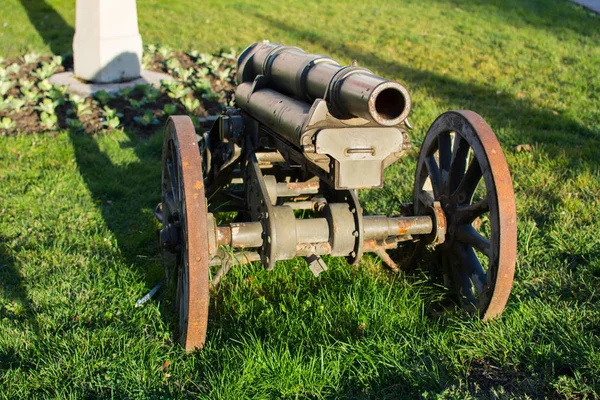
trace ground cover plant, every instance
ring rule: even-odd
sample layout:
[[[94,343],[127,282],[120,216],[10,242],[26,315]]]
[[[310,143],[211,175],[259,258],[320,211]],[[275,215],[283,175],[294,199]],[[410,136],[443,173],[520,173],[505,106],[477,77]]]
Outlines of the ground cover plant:
[[[357,269],[332,259],[328,271],[315,280],[302,259],[280,264],[272,273],[253,265],[233,269],[213,298],[207,346],[200,354],[186,355],[174,344],[171,299],[163,293],[140,308],[133,305],[164,276],[156,243],[153,208],[160,199],[161,122],[169,112],[185,112],[206,101],[188,83],[190,64],[181,70],[182,85],[159,91],[164,101],[147,115],[145,105],[130,115],[136,104],[129,101],[106,110],[100,98],[70,105],[82,126],[53,118],[47,96],[33,103],[33,85],[13,79],[0,87],[3,107],[8,96],[22,98],[20,111],[2,109],[0,147],[0,398],[439,398],[599,398],[600,388],[600,190],[600,18],[566,1],[488,2],[484,0],[380,2],[173,1],[139,0],[140,29],[146,43],[160,43],[154,52],[196,50],[185,55],[202,69],[201,54],[220,54],[222,48],[241,51],[246,44],[267,38],[358,64],[407,85],[415,103],[411,114],[413,151],[387,171],[385,188],[359,194],[368,213],[392,213],[411,198],[414,169],[420,143],[430,123],[445,109],[475,109],[491,124],[505,150],[514,181],[519,219],[519,245],[515,286],[503,317],[487,324],[439,306],[447,293],[436,283],[433,263],[413,272],[390,274],[376,257],[367,257]],[[5,69],[36,65],[36,74],[46,74],[55,57],[70,52],[75,11],[71,1],[5,0],[0,11],[0,55]],[[23,109],[35,116],[36,133],[16,127]],[[90,114],[118,125],[85,125]],[[168,95],[185,93],[186,103]],[[44,79],[19,76],[38,85]],[[168,56],[157,61],[167,69]],[[212,84],[221,78],[209,73]]]
[[[48,81],[52,75],[72,68],[72,57],[41,57],[36,52],[26,53],[22,57],[0,60],[0,91],[3,101],[0,111],[0,134],[52,133],[60,129],[80,130],[87,133],[95,133],[107,129],[112,130],[120,128],[139,135],[148,135],[154,133],[152,126],[164,125],[169,115],[184,113],[191,116],[197,125],[199,118],[219,113],[232,95],[232,75],[235,53],[230,52],[215,56],[206,53],[173,51],[167,47],[150,45],[145,48],[143,63],[145,69],[171,74],[176,80],[163,82],[159,89],[148,85],[138,85],[115,93],[99,92],[88,98],[66,92],[66,88],[53,85]]]

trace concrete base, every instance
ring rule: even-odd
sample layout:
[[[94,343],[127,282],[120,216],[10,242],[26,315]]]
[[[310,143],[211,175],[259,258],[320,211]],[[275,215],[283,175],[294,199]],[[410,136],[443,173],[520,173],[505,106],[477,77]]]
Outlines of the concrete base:
[[[75,34],[73,40],[73,50],[74,70],[77,76],[89,81],[100,83],[113,83],[140,78],[142,54],[142,40],[138,30],[136,0],[76,0],[76,15]]]
[[[103,84],[90,82],[86,82],[76,77],[72,71],[64,72],[53,75],[49,79],[49,83],[59,86],[66,86],[68,92],[80,95],[86,97],[103,90],[109,93],[116,93],[125,88],[132,88],[138,85],[152,85],[159,88],[161,81],[170,81],[175,80],[169,75],[164,73],[142,70],[140,78],[131,81],[119,83],[107,83]]]

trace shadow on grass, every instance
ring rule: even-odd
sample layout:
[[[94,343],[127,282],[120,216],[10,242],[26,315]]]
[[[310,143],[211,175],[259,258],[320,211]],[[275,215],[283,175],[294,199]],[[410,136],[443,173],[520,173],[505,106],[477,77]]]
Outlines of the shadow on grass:
[[[36,318],[32,318],[33,312],[31,308],[31,304],[28,298],[27,291],[24,286],[22,275],[16,262],[0,238],[0,291],[2,304],[0,302],[0,321],[3,323],[13,323],[24,326],[27,326],[37,335],[39,328]],[[20,351],[12,347],[0,347],[0,371],[11,369],[15,365],[25,370],[33,367],[33,364],[25,359]]]
[[[354,60],[367,67],[375,67],[388,77],[393,77],[408,84],[408,88],[424,88],[434,96],[446,102],[458,103],[462,108],[474,110],[483,116],[493,129],[513,128],[519,130],[519,137],[507,137],[500,135],[499,139],[506,145],[539,142],[570,150],[579,150],[586,161],[597,163],[600,159],[598,149],[600,142],[599,130],[594,131],[574,120],[568,117],[553,113],[551,109],[540,109],[526,99],[520,99],[504,92],[500,93],[492,86],[484,86],[472,83],[463,82],[446,75],[414,68],[384,59],[372,52],[357,48],[351,44],[333,41],[318,33],[277,20],[267,15],[256,13],[255,16],[273,28],[296,36],[303,40],[322,47],[327,51],[328,55],[343,55]],[[574,159],[573,161],[575,168],[580,161]],[[593,146],[592,150],[586,146]]]
[[[71,52],[72,39],[74,35],[74,28],[64,20],[60,14],[50,5],[44,0],[21,0],[21,4],[26,11],[29,19],[44,41],[50,48],[53,53],[58,55]]]
[[[558,2],[549,2],[545,0],[532,0],[528,1],[512,0],[505,0],[501,2],[488,0],[433,0],[433,3],[449,3],[466,12],[476,12],[501,19],[508,24],[518,27],[529,25],[536,29],[545,30],[553,34],[559,34],[570,31],[583,36],[598,35],[597,24],[600,20],[593,13],[579,10],[577,4],[571,4],[566,0]],[[564,3],[559,5],[555,3]],[[583,13],[587,12],[588,16]]]
[[[128,133],[129,141],[118,143],[122,147],[130,147],[138,159],[132,162],[115,163],[100,147],[95,136],[70,131],[70,137],[80,173],[94,200],[100,209],[107,226],[116,238],[121,256],[137,268],[146,279],[146,283],[150,288],[162,278],[162,271],[155,266],[161,262],[157,258],[156,223],[152,210],[160,200],[161,152],[160,137],[154,136],[150,138],[139,139]]]

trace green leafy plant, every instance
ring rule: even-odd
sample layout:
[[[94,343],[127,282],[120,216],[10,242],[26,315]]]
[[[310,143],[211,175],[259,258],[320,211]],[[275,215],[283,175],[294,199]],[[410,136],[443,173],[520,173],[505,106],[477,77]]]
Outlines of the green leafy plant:
[[[129,104],[136,110],[138,110],[145,106],[147,102],[143,99],[139,100],[133,99],[129,99]]]
[[[201,53],[198,58],[197,61],[197,63],[201,64],[208,65],[214,57],[211,54],[207,53]]]
[[[119,118],[123,116],[124,115],[120,113],[115,109],[111,108],[107,106],[104,106],[102,113],[106,119],[115,117]]]
[[[219,101],[220,97],[221,96],[217,93],[210,91],[209,92],[202,94],[202,98],[203,98],[210,101]]]
[[[146,53],[153,54],[157,52],[157,48],[156,45],[150,44],[145,46],[146,48]]]
[[[66,121],[67,125],[71,130],[78,131],[82,129],[83,128],[83,124],[79,119],[75,119],[67,118]]]
[[[217,58],[213,58],[210,63],[209,66],[209,67],[213,73],[214,74],[219,70],[222,64],[222,59]]]
[[[155,101],[159,97],[161,93],[160,90],[157,89],[153,87],[149,87],[151,88],[146,92],[146,99],[149,101]]]
[[[54,129],[56,126],[58,121],[58,117],[54,114],[52,113],[42,112],[40,116],[40,119],[43,126],[49,130]]]
[[[21,86],[21,90],[23,90],[23,89],[27,90],[31,89],[34,85],[34,81],[32,81],[25,79],[19,79],[19,85]]]
[[[118,92],[118,95],[124,98],[124,99],[128,99],[131,94],[132,94],[133,90],[133,88],[127,87],[128,88],[123,88],[122,90]]]
[[[197,76],[201,79],[205,79],[208,75],[210,72],[210,70],[206,67],[201,67],[196,70],[196,72]]]
[[[25,64],[31,64],[37,62],[37,61],[39,58],[39,54],[34,52],[30,52],[32,53],[28,53],[23,56],[23,60]]]
[[[38,88],[43,92],[48,92],[52,90],[53,86],[47,79],[44,79],[37,84]]]
[[[74,104],[79,104],[84,102],[85,100],[86,99],[76,94],[71,94],[70,97],[70,101]]]
[[[6,70],[8,73],[12,73],[16,74],[20,71],[21,67],[19,64],[15,63],[14,63],[7,67]]]
[[[193,76],[194,70],[193,68],[184,69],[184,68],[179,67],[174,70],[175,74],[183,81],[187,81]]]
[[[22,98],[15,98],[11,96],[7,99],[11,106],[15,112],[20,112],[20,111],[26,103],[26,100]]]
[[[163,58],[168,59],[172,56],[172,50],[169,48],[165,46],[162,46],[157,49],[158,54],[163,57]]]
[[[7,117],[3,117],[0,122],[0,128],[7,130],[9,130],[15,127],[16,124],[11,118]]]
[[[100,104],[105,105],[107,104],[114,98],[112,94],[109,93],[104,90],[100,90],[102,91],[97,92],[94,94],[94,98],[100,102]]]
[[[63,61],[63,57],[59,55],[56,55],[52,57],[51,62],[52,64],[57,66],[57,67],[62,65]]]
[[[51,90],[46,93],[46,96],[51,99],[56,101],[59,105],[64,103],[65,101],[66,87],[60,86],[53,86]]]
[[[154,117],[153,113],[151,110],[147,110],[143,115],[144,116],[136,116],[133,118],[136,123],[141,125],[144,126],[155,125],[159,123],[158,119]]]
[[[163,108],[163,110],[164,114],[169,115],[170,115],[174,114],[177,110],[177,106],[174,104],[165,104]]]
[[[145,53],[143,53],[142,58],[142,62],[141,62],[143,70],[144,69],[149,69],[149,68],[151,65],[153,58],[153,54]]]
[[[117,112],[118,111],[107,106],[105,106],[102,112],[102,113],[104,117],[102,122],[104,126],[112,129],[116,129],[120,124],[120,117],[122,117],[122,114]]]
[[[10,81],[0,81],[0,95],[5,96],[8,92],[14,85],[14,83]]]
[[[86,103],[79,103],[77,104],[76,105],[76,109],[77,115],[82,116],[82,115],[91,114],[91,110],[90,109],[91,105]]]
[[[186,51],[186,54],[191,57],[191,58],[196,59],[200,56],[200,53],[196,50],[188,50],[190,51]]]
[[[173,58],[172,59],[168,59],[165,63],[166,66],[169,71],[174,71],[181,67],[181,65],[177,59]]]
[[[211,91],[211,84],[209,80],[207,79],[202,79],[195,82],[194,87],[195,90],[200,93],[205,93]]]
[[[58,105],[58,102],[48,98],[47,98],[43,100],[44,101],[34,108],[39,111],[44,112],[48,114],[53,114],[55,113],[55,109]]]
[[[200,106],[200,102],[197,98],[186,97],[181,100],[182,105],[186,108],[187,111],[191,112]]]
[[[221,53],[221,57],[231,60],[236,60],[237,57],[236,52],[234,48],[230,48],[229,52],[222,51],[224,52]]]
[[[176,99],[179,99],[184,97],[189,93],[191,92],[191,89],[184,86],[185,85],[179,84],[172,84],[167,87],[169,97]]]
[[[8,73],[7,69],[1,66],[0,67],[0,80],[6,80],[8,76]]]
[[[225,69],[216,71],[215,74],[218,79],[222,81],[229,81],[229,77],[231,72],[231,68],[227,68]]]
[[[91,113],[90,108],[90,104],[86,103],[86,99],[78,95],[74,94],[70,96],[70,100],[71,102],[75,107],[76,112],[79,116]]]
[[[32,102],[37,103],[41,97],[41,95],[38,89],[34,87],[28,90],[22,87],[21,90],[24,100]]]
[[[32,71],[31,75],[41,80],[47,79],[53,75],[58,69],[58,65],[56,65],[52,63],[43,63],[40,68],[38,68]]]

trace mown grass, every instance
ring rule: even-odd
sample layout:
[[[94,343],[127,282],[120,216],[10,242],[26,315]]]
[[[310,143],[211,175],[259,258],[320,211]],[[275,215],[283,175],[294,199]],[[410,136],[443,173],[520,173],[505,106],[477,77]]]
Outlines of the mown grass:
[[[387,172],[385,189],[360,193],[367,212],[396,212],[401,202],[410,201],[417,150],[430,122],[444,110],[462,108],[477,110],[491,124],[504,147],[513,176],[519,219],[519,252],[514,289],[503,317],[487,324],[441,308],[439,299],[446,297],[431,269],[395,275],[385,273],[378,258],[368,257],[357,269],[331,258],[328,271],[315,280],[301,260],[288,261],[269,273],[254,265],[233,269],[214,298],[206,350],[187,357],[174,342],[170,298],[164,295],[137,309],[133,304],[162,277],[152,210],[159,198],[161,132],[143,140],[121,131],[92,136],[70,133],[0,138],[0,398],[109,397],[143,398],[190,397],[225,398],[401,398],[542,397],[598,398],[600,391],[600,283],[600,167],[600,19],[567,1],[505,1],[501,6],[484,0],[384,2],[173,1],[139,0],[140,30],[146,42],[211,52],[230,45],[240,49],[253,41],[267,38],[352,61],[406,84],[413,96],[414,151]],[[26,50],[60,53],[69,52],[75,11],[71,1],[5,0],[0,11],[0,55],[13,58]],[[532,151],[515,152],[515,144],[532,144]]]

